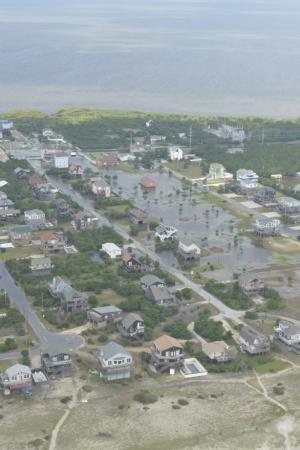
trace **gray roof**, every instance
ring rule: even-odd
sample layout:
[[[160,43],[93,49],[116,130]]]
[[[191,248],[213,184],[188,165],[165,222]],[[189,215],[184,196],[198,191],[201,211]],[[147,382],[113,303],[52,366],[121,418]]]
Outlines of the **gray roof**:
[[[10,377],[13,376],[19,372],[30,372],[31,374],[31,370],[28,366],[21,364],[16,364],[6,369],[5,373]]]
[[[92,308],[91,311],[101,315],[105,314],[121,312],[121,309],[116,306],[112,305],[107,306]]]
[[[53,264],[51,264],[51,259],[47,257],[37,257],[35,258],[31,258],[31,267],[39,267],[41,265],[48,265],[49,267]]]
[[[240,336],[246,341],[251,344],[254,344],[256,340],[256,339],[263,340],[268,340],[267,336],[249,327],[244,326],[241,330],[240,332]]]
[[[130,353],[128,351],[124,349],[124,347],[119,344],[115,342],[112,341],[108,343],[100,350],[100,356],[106,359],[110,359],[117,355],[121,353],[122,354],[126,356],[131,357]]]
[[[155,284],[164,284],[164,282],[158,277],[154,275],[150,274],[146,275],[144,275],[140,280],[142,284],[144,284],[149,287]]]
[[[143,320],[141,316],[135,313],[130,313],[123,319],[122,324],[125,329],[127,329],[131,326],[137,321],[143,322]]]
[[[164,287],[154,286],[150,286],[149,290],[150,290],[155,301],[161,301],[172,298],[172,294],[169,292],[167,288],[163,286]]]
[[[42,348],[41,350],[41,354],[44,355],[48,354],[50,358],[51,357],[64,353],[68,354],[71,352],[69,344],[62,342],[64,341],[60,341],[52,344],[47,344],[49,345],[45,348]]]

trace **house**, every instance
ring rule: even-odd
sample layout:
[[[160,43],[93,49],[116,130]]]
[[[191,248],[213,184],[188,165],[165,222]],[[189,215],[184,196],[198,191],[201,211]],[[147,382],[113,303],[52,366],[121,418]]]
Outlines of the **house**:
[[[186,239],[180,239],[179,241],[178,248],[177,253],[178,251],[178,256],[187,262],[189,261],[193,261],[199,259],[201,254],[201,250],[199,246],[198,246],[190,240]]]
[[[159,286],[151,285],[145,292],[146,297],[150,300],[155,304],[162,306],[172,306],[176,304],[177,303],[175,298],[169,291],[165,286]]]
[[[300,327],[294,324],[281,320],[281,322],[280,320],[275,328],[275,330],[276,334],[279,340],[283,342],[287,345],[290,346],[295,345],[299,345],[300,343]]]
[[[239,169],[236,174],[236,178],[242,190],[244,189],[246,190],[250,189],[257,188],[258,182],[258,175],[252,170],[243,169]]]
[[[0,208],[0,221],[14,221],[21,213],[22,212],[18,209],[7,209],[1,210]]]
[[[15,246],[27,246],[31,245],[32,241],[32,229],[30,226],[26,225],[21,225],[15,227],[10,230],[10,238],[12,242]]]
[[[24,169],[19,167],[15,169],[14,170],[14,174],[15,174],[17,179],[19,180],[28,178],[29,174],[30,174],[30,170],[28,169]]]
[[[68,154],[63,152],[59,152],[54,155],[54,161],[53,159],[54,168],[59,169],[68,169],[69,167],[69,156]]]
[[[46,232],[48,233],[44,233],[40,236],[41,244],[41,249],[44,253],[45,255],[52,254],[60,253],[64,251],[65,247],[65,243],[64,236],[63,232]]]
[[[125,153],[127,154],[121,153],[123,154],[118,154],[118,158],[120,162],[128,162],[136,160],[136,156],[130,153]]]
[[[99,352],[98,350],[97,355],[100,365],[100,369],[99,373],[100,377],[106,381],[112,381],[130,378],[133,364],[133,360],[132,355],[116,342],[108,342]]]
[[[106,181],[100,178],[95,179],[97,180],[92,181],[91,188],[92,192],[94,195],[102,197],[107,198],[111,197],[112,193],[111,187],[106,183]]]
[[[266,353],[270,351],[270,341],[268,337],[261,333],[249,327],[244,326],[240,332],[240,345],[241,349],[251,355],[257,355]]]
[[[54,266],[52,263],[50,258],[42,256],[32,256],[31,259],[30,268],[31,272],[35,275],[42,275],[49,274],[53,270]]]
[[[108,322],[112,322],[117,318],[121,316],[122,310],[116,306],[112,305],[110,306],[96,307],[89,310],[88,309],[87,316],[89,321],[94,324],[94,325],[104,321]]]
[[[295,199],[291,197],[282,197],[278,200],[279,208],[280,212],[284,214],[298,214],[300,211],[300,201]]]
[[[14,125],[12,121],[7,119],[0,119],[0,129],[3,130],[10,130],[12,129]]]
[[[71,178],[82,178],[84,171],[83,167],[79,165],[71,164],[69,167],[68,172]]]
[[[166,141],[166,136],[158,135],[151,135],[150,137],[150,141],[151,145],[155,145]]]
[[[145,212],[139,209],[134,208],[129,211],[129,216],[130,222],[136,225],[146,225],[148,221],[148,214]]]
[[[41,359],[42,367],[48,375],[66,375],[70,373],[72,364],[70,353],[68,348],[64,348],[61,344],[56,344],[53,346],[48,346],[46,350],[41,350]]]
[[[77,231],[82,230],[91,229],[96,227],[99,221],[99,219],[90,215],[87,213],[80,211],[74,215],[74,224]]]
[[[30,393],[32,389],[32,375],[30,367],[22,364],[15,364],[7,369],[1,374],[0,379],[0,384],[4,390],[14,391],[17,392]]]
[[[117,155],[113,153],[112,154],[104,155],[101,159],[97,160],[97,167],[100,168],[110,169],[114,168],[119,164],[119,160]]]
[[[139,338],[143,337],[145,330],[144,320],[141,317],[141,316],[135,313],[130,313],[122,320],[120,329],[123,336],[130,338]]]
[[[241,291],[246,295],[250,297],[253,297],[259,295],[264,289],[264,281],[258,277],[255,276],[251,274],[241,274],[239,278],[238,284]]]
[[[6,194],[5,193],[5,198],[3,194],[1,199],[0,197],[0,210],[5,210],[14,209],[15,203],[11,200],[7,198]]]
[[[168,150],[169,158],[172,161],[179,161],[183,159],[183,150],[180,148],[176,146],[169,146]]]
[[[270,178],[275,180],[277,183],[281,183],[282,181],[283,175],[281,174],[272,174],[271,173]]]
[[[32,210],[28,210],[24,212],[24,217],[26,224],[30,225],[33,229],[43,228],[45,226],[46,222],[46,216],[44,212],[42,210],[38,209],[34,209]]]
[[[155,189],[156,187],[156,182],[154,180],[147,176],[145,176],[140,179],[139,183],[142,188],[146,190],[151,189]]]
[[[157,371],[163,372],[172,369],[178,369],[182,368],[184,355],[183,347],[180,342],[176,339],[167,335],[163,335],[153,341],[151,348],[151,356],[150,363]]]
[[[62,305],[66,311],[66,312],[75,313],[86,311],[87,307],[87,301],[85,297],[62,279],[62,278],[58,276],[53,278],[52,282],[48,284],[49,291],[51,296],[60,300]]]
[[[233,175],[231,173],[227,172],[225,168],[222,164],[216,163],[211,163],[209,168],[209,172],[206,178],[206,182],[209,184],[214,184],[218,185],[219,184],[223,184],[233,179]]]
[[[254,230],[257,235],[262,237],[269,236],[276,236],[280,234],[280,220],[276,218],[267,217],[262,215],[256,218],[256,220]]]
[[[47,182],[42,177],[35,175],[31,175],[29,179],[29,184],[32,190],[36,189],[39,186],[47,184]]]
[[[164,287],[165,285],[164,281],[163,281],[159,278],[157,276],[150,274],[146,274],[148,275],[144,275],[140,280],[140,284],[142,288],[142,289],[146,290],[150,288],[152,286],[160,287]]]
[[[229,346],[226,342],[222,341],[218,341],[210,342],[202,341],[202,352],[207,355],[209,359],[218,363],[232,361],[236,359],[237,355],[237,349],[233,346]]]
[[[54,199],[55,195],[54,193],[51,189],[49,184],[44,184],[42,185],[38,185],[34,190],[36,198],[40,201],[50,201]]]
[[[133,273],[139,273],[143,271],[147,270],[148,266],[144,261],[143,263],[143,255],[139,256],[137,252],[131,253],[133,252],[124,252],[122,256],[122,265],[124,269],[128,272]]]
[[[70,205],[62,198],[58,198],[55,202],[56,212],[57,210],[57,215],[60,217],[67,217],[71,215],[72,211]]]
[[[163,242],[166,240],[172,240],[176,239],[177,235],[177,230],[175,227],[171,226],[167,226],[163,224],[160,224],[159,226],[155,228],[155,237],[159,239],[162,243]]]
[[[120,247],[113,243],[106,243],[102,244],[102,252],[106,253],[111,259],[115,259],[122,256],[122,251]]]
[[[254,194],[254,201],[260,204],[267,206],[273,206],[277,204],[276,199],[276,192],[273,188],[269,187],[262,186],[255,189]]]

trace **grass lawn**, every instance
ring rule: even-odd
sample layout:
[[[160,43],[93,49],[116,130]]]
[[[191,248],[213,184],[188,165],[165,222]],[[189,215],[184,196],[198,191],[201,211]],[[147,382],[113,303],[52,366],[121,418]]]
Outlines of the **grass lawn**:
[[[1,253],[1,259],[5,261],[9,260],[10,259],[16,259],[29,257],[32,255],[37,254],[41,254],[40,248],[36,247],[29,247],[27,248],[17,248],[7,249],[6,251],[2,252]]]
[[[264,358],[251,358],[250,361],[252,367],[258,374],[262,375],[264,374],[277,372],[281,371],[290,366],[290,364],[285,361],[278,359],[266,358],[262,357]]]
[[[122,300],[123,302],[124,298],[115,293],[113,290],[109,289],[105,290],[100,294],[98,295],[97,296],[99,306],[112,305],[118,305]]]
[[[202,165],[202,163],[200,162],[191,163],[187,165],[186,162],[180,161],[173,161],[175,162],[170,162],[165,165],[170,169],[175,171],[188,178],[199,178],[203,176]]]

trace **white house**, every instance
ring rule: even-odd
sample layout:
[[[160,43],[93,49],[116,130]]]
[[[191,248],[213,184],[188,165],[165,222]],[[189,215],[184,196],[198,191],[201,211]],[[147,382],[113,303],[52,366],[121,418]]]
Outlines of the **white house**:
[[[290,345],[299,344],[300,342],[300,327],[286,321],[279,321],[278,325],[275,327],[275,331],[277,335],[278,339],[285,343],[286,345]]]
[[[12,391],[22,391],[27,392],[26,391],[31,389],[32,381],[32,375],[31,370],[29,367],[22,364],[15,364],[7,369],[0,377],[0,384],[4,387],[2,388],[8,389]]]
[[[118,158],[120,162],[125,162],[134,161],[136,158],[136,156],[130,153],[122,154],[123,153],[119,154],[118,153]]]
[[[94,181],[93,180],[91,187],[92,192],[97,196],[107,198],[111,197],[111,192],[112,194],[111,187],[102,179],[98,179]]]
[[[258,175],[252,170],[243,169],[239,169],[236,174],[236,178],[241,187],[241,188],[250,189],[256,188],[258,184]]]
[[[46,216],[44,212],[42,210],[38,209],[34,209],[32,210],[28,210],[24,212],[24,216],[26,224],[30,225],[34,228],[37,228],[45,225],[46,221]]]
[[[0,119],[0,129],[5,130],[9,130],[13,128],[13,122],[9,120],[5,119]]]
[[[54,167],[58,169],[67,169],[69,166],[69,155],[65,153],[56,153],[54,156]]]
[[[120,247],[113,243],[106,243],[102,244],[102,251],[106,253],[111,259],[116,259],[117,257],[121,257],[122,253],[122,251]]]
[[[100,369],[99,373],[101,378],[102,378],[106,381],[112,381],[122,379],[126,379],[130,378],[131,374],[131,368],[133,364],[133,359],[131,354],[126,350],[122,346],[115,342],[108,342],[101,350],[97,352],[98,359],[100,364]]]
[[[183,159],[183,152],[181,148],[176,146],[169,146],[168,150],[169,154],[169,159],[172,161],[178,161]]]
[[[198,246],[193,242],[187,239],[181,239],[179,240],[178,249],[178,254],[186,261],[191,261],[199,258],[201,254],[201,250],[199,246]]]

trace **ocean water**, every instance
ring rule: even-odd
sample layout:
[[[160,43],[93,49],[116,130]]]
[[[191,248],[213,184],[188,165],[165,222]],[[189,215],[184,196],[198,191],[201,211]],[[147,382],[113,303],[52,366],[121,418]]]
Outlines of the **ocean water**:
[[[300,0],[80,0],[0,0],[0,111],[33,108],[51,112],[64,107],[122,108],[140,110],[203,114],[244,115],[258,115],[279,117],[300,116]]]

